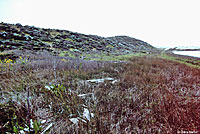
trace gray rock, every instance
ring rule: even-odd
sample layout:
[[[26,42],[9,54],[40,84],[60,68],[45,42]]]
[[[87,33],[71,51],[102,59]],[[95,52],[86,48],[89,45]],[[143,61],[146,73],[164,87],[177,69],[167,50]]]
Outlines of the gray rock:
[[[33,39],[33,37],[29,35],[25,35],[24,37],[26,38],[24,39],[28,41]]]
[[[19,23],[16,23],[16,26],[21,27],[23,26]]]
[[[0,32],[0,37],[6,37],[8,33],[6,32]]]

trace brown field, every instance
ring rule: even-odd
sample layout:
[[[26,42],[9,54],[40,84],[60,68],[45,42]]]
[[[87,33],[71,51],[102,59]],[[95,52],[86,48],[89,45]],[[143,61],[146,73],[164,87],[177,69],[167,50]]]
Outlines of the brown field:
[[[118,62],[90,61],[67,59],[63,59],[58,57],[48,56],[41,58],[37,57],[25,60],[23,56],[14,63],[12,61],[5,63],[1,63],[0,72],[0,88],[1,92],[0,107],[0,129],[1,133],[10,132],[18,133],[20,130],[28,133],[36,133],[47,132],[45,129],[49,127],[49,133],[97,133],[101,134],[112,133],[114,134],[119,133],[153,133],[157,134],[164,133],[172,133],[187,132],[200,133],[200,69],[191,67],[174,61],[148,56],[139,57],[135,56],[128,61],[122,63]],[[105,80],[102,82],[92,82],[87,80],[98,79],[104,78],[112,78],[112,80]],[[86,108],[89,112],[88,117],[83,116]],[[78,120],[77,124],[73,123],[72,119]]]

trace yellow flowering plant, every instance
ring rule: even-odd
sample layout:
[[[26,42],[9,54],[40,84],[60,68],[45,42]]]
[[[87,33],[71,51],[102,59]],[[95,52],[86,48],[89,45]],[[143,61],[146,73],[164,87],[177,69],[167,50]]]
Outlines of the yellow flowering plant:
[[[22,58],[22,56],[18,57],[20,58],[20,62],[23,64],[26,64],[28,60],[26,58]]]
[[[0,63],[5,65],[9,65],[14,62],[13,61],[12,59],[3,59],[5,60],[0,60]]]

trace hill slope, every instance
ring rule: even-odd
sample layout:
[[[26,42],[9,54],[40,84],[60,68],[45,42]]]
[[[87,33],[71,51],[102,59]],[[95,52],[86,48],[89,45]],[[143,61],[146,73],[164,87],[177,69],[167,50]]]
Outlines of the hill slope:
[[[32,26],[23,26],[20,24],[8,24],[2,22],[0,25],[0,51],[11,50],[29,50],[33,51],[46,50],[57,55],[58,55],[64,51],[68,51],[79,54],[83,53],[102,52],[116,54],[124,54],[136,52],[148,52],[156,50],[154,47],[147,43],[137,39],[125,36],[121,36],[111,37],[107,38],[94,35],[87,35],[73,32],[65,30],[52,29],[48,29],[40,28]]]

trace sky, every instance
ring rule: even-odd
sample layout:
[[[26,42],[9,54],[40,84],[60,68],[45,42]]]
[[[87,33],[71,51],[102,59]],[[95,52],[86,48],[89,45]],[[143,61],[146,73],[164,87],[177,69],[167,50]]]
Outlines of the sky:
[[[125,35],[139,39],[149,43],[154,46],[159,47],[192,46],[200,46],[200,7],[199,9],[200,1],[198,0],[0,0],[0,22],[10,23],[14,24],[19,23],[26,25],[34,26],[44,28],[63,29],[85,34],[91,34],[106,37],[121,35]]]

